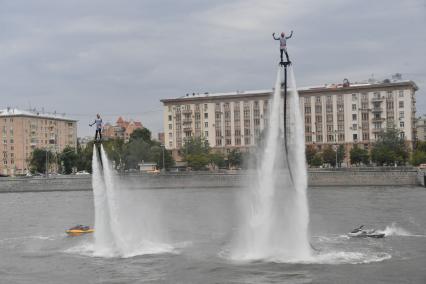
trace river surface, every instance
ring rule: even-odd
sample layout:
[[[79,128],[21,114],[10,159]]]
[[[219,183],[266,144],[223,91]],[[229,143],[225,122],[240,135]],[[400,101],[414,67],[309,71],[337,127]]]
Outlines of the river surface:
[[[105,258],[92,256],[89,249],[93,244],[93,236],[67,237],[63,230],[76,224],[94,224],[93,192],[63,192],[5,193],[0,195],[0,283],[210,283],[426,283],[426,189],[419,187],[361,187],[345,188],[333,187],[329,188],[312,188],[308,190],[310,214],[311,243],[315,249],[313,258],[302,263],[250,262],[235,262],[227,258],[230,241],[237,227],[236,199],[241,189],[163,189],[151,191],[152,195],[158,197],[162,218],[162,226],[166,227],[169,240],[175,248],[172,252],[137,256],[125,258]],[[382,230],[386,233],[385,239],[352,239],[345,236],[348,231],[361,224]],[[142,190],[134,190],[135,200]],[[142,222],[138,216],[134,216],[134,222]]]

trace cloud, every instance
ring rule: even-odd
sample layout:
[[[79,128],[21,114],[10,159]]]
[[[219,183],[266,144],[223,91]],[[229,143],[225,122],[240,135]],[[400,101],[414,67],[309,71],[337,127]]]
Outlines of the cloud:
[[[295,30],[294,36],[289,41],[289,50],[300,86],[335,82],[347,77],[352,81],[367,79],[372,73],[380,79],[399,71],[408,79],[413,78],[421,88],[425,87],[426,68],[423,63],[426,46],[426,35],[423,30],[426,22],[425,2],[421,0],[395,1],[304,0],[292,1],[219,0],[215,1],[135,1],[129,0],[115,1],[93,0],[59,1],[49,0],[31,1],[18,0],[4,2],[0,11],[0,26],[5,27],[0,34],[0,85],[2,92],[2,107],[9,105],[27,108],[28,104],[77,115],[81,122],[78,135],[91,134],[86,122],[98,112],[105,114],[108,121],[121,114],[130,118],[139,119],[155,132],[162,129],[160,99],[180,96],[192,92],[215,92],[269,88],[273,85],[279,46],[272,39],[271,32]],[[426,100],[421,96],[425,92],[420,89],[417,102],[420,113],[426,112]]]

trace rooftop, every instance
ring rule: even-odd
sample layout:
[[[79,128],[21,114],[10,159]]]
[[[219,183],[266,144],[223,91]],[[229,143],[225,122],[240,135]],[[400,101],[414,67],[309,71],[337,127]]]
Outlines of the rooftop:
[[[374,88],[378,88],[400,86],[410,86],[416,90],[418,89],[417,85],[411,80],[386,80],[378,82],[359,82],[351,83],[348,85],[344,84],[328,84],[316,86],[312,86],[302,87],[297,89],[301,94],[308,93],[324,92],[347,91],[353,91],[363,89]],[[214,93],[197,93],[187,94],[183,96],[177,98],[171,99],[164,99],[160,101],[164,103],[198,99],[207,99],[213,97],[232,97],[262,95],[268,95],[272,93],[273,89],[265,89],[263,90],[256,90],[242,91],[238,90],[234,92]]]
[[[57,112],[51,113],[41,112],[34,109],[35,110],[23,110],[15,108],[6,108],[8,109],[4,109],[0,110],[0,117],[21,116],[32,117],[43,118],[61,120],[76,122],[77,120],[69,118],[66,117],[65,113],[59,114],[61,113],[55,113]]]

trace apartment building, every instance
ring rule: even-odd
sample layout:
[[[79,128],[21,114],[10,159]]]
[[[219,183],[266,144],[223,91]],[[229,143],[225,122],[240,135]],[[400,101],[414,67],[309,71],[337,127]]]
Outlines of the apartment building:
[[[416,126],[417,132],[417,140],[422,141],[426,141],[426,115],[424,115],[422,116],[417,118]]]
[[[141,122],[132,120],[128,121],[125,120],[120,116],[114,125],[109,124],[111,123],[106,123],[103,128],[102,133],[104,138],[119,138],[124,139],[125,142],[128,142],[131,134],[132,134],[134,130],[143,128],[143,126]]]
[[[346,79],[343,84],[333,84],[317,87],[299,88],[300,106],[304,118],[305,138],[306,144],[314,144],[319,149],[328,144],[344,144],[349,149],[355,143],[367,148],[372,142],[376,141],[381,132],[392,125],[399,129],[402,137],[411,145],[416,136],[416,120],[415,93],[418,89],[414,81],[388,80],[380,82],[350,84]],[[180,150],[187,136],[205,137],[212,148],[226,152],[236,148],[244,150],[255,145],[257,139],[263,129],[267,126],[272,90],[262,90],[230,93],[202,94],[187,95],[176,99],[163,99],[163,124],[166,148],[172,150]]]
[[[62,115],[54,113],[52,114],[42,113],[35,111],[28,111],[10,108],[0,110],[0,128],[2,132],[2,140],[0,144],[1,161],[0,166],[0,173],[6,175],[25,174],[29,168],[29,162],[32,152],[35,148],[47,149],[54,152],[60,152],[67,146],[76,147],[77,141],[77,121],[72,119],[67,118]]]

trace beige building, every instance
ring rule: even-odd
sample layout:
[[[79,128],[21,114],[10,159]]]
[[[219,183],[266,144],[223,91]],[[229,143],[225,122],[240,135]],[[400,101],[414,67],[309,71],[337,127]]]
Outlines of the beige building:
[[[344,84],[333,84],[319,87],[299,88],[300,107],[304,116],[305,128],[305,140],[307,144],[314,144],[319,148],[327,144],[344,144],[349,148],[355,143],[360,144],[367,148],[386,127],[393,125],[399,130],[408,143],[412,143],[416,136],[416,123],[415,93],[418,88],[413,81],[391,81],[387,80],[383,82],[350,84],[347,80]],[[228,152],[234,148],[244,149],[254,145],[261,132],[268,123],[269,101],[273,90],[190,95],[174,99],[164,99],[163,122],[166,149],[179,150],[187,137],[193,136],[197,137],[201,136],[208,139],[210,146]]]
[[[417,119],[416,127],[417,131],[417,140],[422,141],[426,141],[426,115],[423,115]]]
[[[2,138],[0,145],[1,160],[0,167],[0,173],[6,175],[23,174],[27,173],[29,160],[32,152],[35,148],[46,149],[55,152],[60,152],[67,146],[76,147],[77,139],[77,121],[58,114],[49,114],[32,111],[25,111],[17,109],[8,108],[0,111],[0,127]]]

